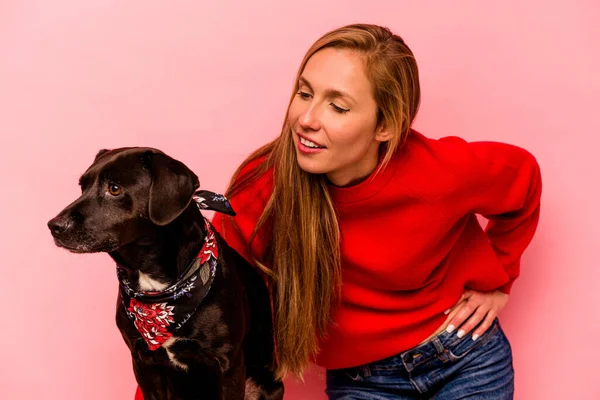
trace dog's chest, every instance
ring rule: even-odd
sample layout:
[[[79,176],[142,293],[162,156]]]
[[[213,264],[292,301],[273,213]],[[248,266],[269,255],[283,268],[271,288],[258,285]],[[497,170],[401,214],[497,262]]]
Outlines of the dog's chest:
[[[165,283],[159,282],[153,279],[149,276],[139,272],[138,277],[138,282],[139,290],[145,291],[149,291],[154,290],[159,291],[165,289],[168,285]]]

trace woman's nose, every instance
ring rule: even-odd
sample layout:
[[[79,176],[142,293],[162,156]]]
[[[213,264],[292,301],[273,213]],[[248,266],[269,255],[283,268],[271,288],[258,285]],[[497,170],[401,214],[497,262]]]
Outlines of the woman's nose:
[[[315,107],[311,105],[311,106],[307,108],[303,114],[299,117],[298,121],[300,125],[303,129],[316,131],[320,129],[321,125]]]

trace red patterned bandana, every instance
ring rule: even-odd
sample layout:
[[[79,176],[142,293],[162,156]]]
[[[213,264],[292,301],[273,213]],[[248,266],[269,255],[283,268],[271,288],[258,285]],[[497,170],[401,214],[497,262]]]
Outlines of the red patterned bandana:
[[[205,219],[206,234],[203,245],[199,253],[182,274],[175,284],[161,291],[137,291],[132,288],[123,267],[117,265],[117,272],[120,283],[120,297],[129,317],[148,345],[150,350],[156,350],[166,341],[191,317],[208,293],[215,276],[217,263],[219,255],[219,249],[213,229],[210,223]],[[194,196],[194,200],[200,209],[210,209],[235,215],[225,197],[206,191],[197,191]]]

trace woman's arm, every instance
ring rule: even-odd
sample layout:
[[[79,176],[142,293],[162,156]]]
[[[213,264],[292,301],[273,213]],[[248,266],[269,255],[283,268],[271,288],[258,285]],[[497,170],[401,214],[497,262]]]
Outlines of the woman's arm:
[[[502,143],[488,142],[469,143],[474,159],[474,174],[471,201],[471,211],[481,215],[490,220],[485,231],[496,254],[510,278],[510,282],[497,289],[509,295],[514,280],[519,276],[521,256],[531,241],[536,230],[539,220],[542,183],[539,165],[533,155],[518,147]]]

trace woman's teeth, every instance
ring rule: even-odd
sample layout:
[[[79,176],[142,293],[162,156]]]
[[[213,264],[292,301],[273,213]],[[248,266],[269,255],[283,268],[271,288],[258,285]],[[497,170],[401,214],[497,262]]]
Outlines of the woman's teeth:
[[[323,148],[323,146],[320,146],[304,138],[300,137],[300,141],[304,146],[312,148]]]

